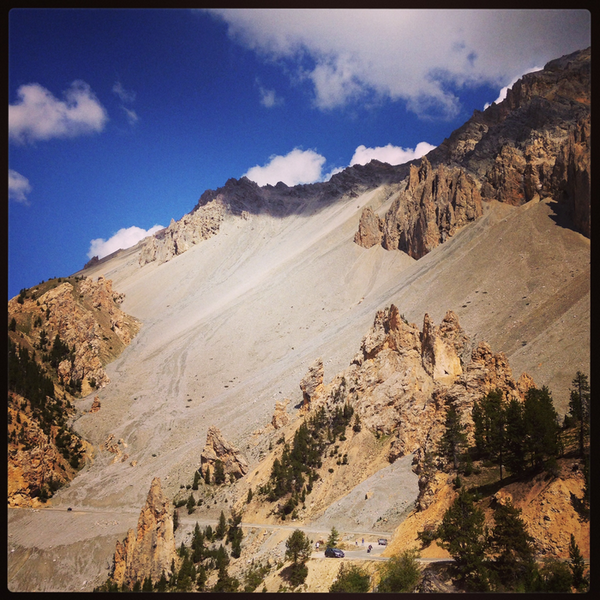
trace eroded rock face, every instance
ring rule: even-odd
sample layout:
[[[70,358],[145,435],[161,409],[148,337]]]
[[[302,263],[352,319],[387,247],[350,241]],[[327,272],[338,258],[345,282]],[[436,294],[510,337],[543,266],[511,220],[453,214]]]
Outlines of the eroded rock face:
[[[589,238],[591,234],[591,158],[590,153],[591,131],[590,115],[580,120],[571,130],[556,159],[552,176],[556,188],[560,191],[558,199],[568,210],[571,222],[577,231]]]
[[[525,393],[534,383],[525,373],[516,383],[504,353],[494,353],[484,341],[474,347],[473,342],[462,329],[457,316],[449,310],[438,327],[425,314],[423,330],[405,320],[394,304],[376,314],[372,328],[363,339],[360,349],[349,368],[336,376],[329,385],[316,392],[311,398],[311,404],[318,405],[325,403],[329,406],[339,401],[350,402],[364,427],[393,438],[388,457],[390,461],[414,452],[425,457],[425,452],[434,449],[443,432],[447,403],[451,402],[461,415],[468,435],[472,435],[473,425],[471,415],[473,403],[492,390],[501,389],[507,399],[514,397],[522,401]],[[432,490],[423,497],[434,497]]]
[[[238,479],[247,473],[249,469],[248,462],[241,452],[230,443],[226,441],[221,432],[216,426],[210,426],[207,432],[207,436],[206,443],[201,455],[201,462],[200,471],[204,477],[208,468],[214,474],[215,463],[219,461],[223,464],[224,472],[227,476],[232,476]]]
[[[8,507],[37,507],[45,505],[39,498],[44,487],[48,493],[50,482],[61,485],[72,480],[75,470],[66,457],[60,452],[55,442],[59,429],[56,425],[44,431],[33,416],[29,402],[19,395],[9,391],[8,396],[8,462],[7,481]],[[68,435],[62,443],[73,448],[75,444],[80,443],[86,452],[91,451],[90,445],[84,441],[78,441],[74,436]],[[51,406],[52,402],[50,398],[46,405]]]
[[[141,510],[136,530],[130,529],[125,540],[121,542],[117,542],[114,557],[114,570],[112,578],[118,585],[127,584],[130,588],[135,581],[142,581],[149,576],[154,581],[158,581],[163,573],[168,577],[170,573],[171,563],[176,554],[172,515],[170,511],[170,504],[163,494],[159,478],[153,478],[145,505]]]
[[[383,223],[377,214],[375,214],[371,207],[365,207],[361,215],[358,228],[354,238],[354,242],[363,247],[368,248],[381,243],[382,237]]]
[[[474,179],[460,168],[448,168],[440,164],[437,168],[433,168],[427,158],[423,156],[420,166],[411,165],[406,188],[394,201],[384,218],[382,243],[383,247],[389,250],[399,249],[417,259],[423,256],[455,234],[460,229],[483,214],[480,192]]]
[[[99,390],[108,383],[109,379],[103,367],[121,352],[139,330],[141,323],[121,310],[119,306],[123,301],[124,295],[113,290],[111,281],[101,276],[95,281],[90,278],[63,283],[34,299],[27,298],[21,305],[15,299],[9,300],[9,315],[14,316],[17,321],[39,318],[42,324],[29,333],[31,347],[39,344],[42,330],[47,334],[49,350],[57,333],[62,342],[75,349],[75,354],[59,363],[58,374],[64,385],[76,380],[82,382],[82,394],[90,393],[94,387]]]

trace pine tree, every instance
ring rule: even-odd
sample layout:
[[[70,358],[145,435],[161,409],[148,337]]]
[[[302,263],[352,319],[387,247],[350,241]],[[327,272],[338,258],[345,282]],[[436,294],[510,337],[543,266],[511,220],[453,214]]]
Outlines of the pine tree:
[[[200,474],[197,470],[194,474],[194,478],[192,488],[194,491],[198,490],[200,478]]]
[[[221,460],[216,460],[214,467],[214,476],[213,478],[215,485],[219,485],[225,482],[225,477],[224,466]]]
[[[569,550],[570,562],[570,567],[572,574],[572,584],[578,592],[584,592],[588,586],[588,582],[584,576],[585,570],[585,565],[584,560],[578,545],[577,544],[574,536],[571,532]]]
[[[445,430],[439,443],[438,450],[441,455],[452,460],[454,469],[458,469],[459,460],[462,450],[466,445],[467,439],[464,429],[464,425],[461,420],[460,416],[454,405],[448,401],[445,423]]]
[[[587,376],[581,372],[579,370],[572,382],[572,388],[570,394],[570,401],[569,405],[571,417],[579,424],[579,453],[582,458],[584,456],[585,440],[589,432],[590,400],[590,388]]]
[[[295,564],[306,562],[310,556],[312,548],[310,540],[303,531],[296,529],[288,538],[286,541],[286,551],[285,555],[286,559],[290,560]]]
[[[469,589],[476,591],[485,591],[487,587],[487,581],[485,563],[485,553],[487,546],[487,538],[484,526],[485,519],[483,511],[475,506],[473,498],[469,492],[462,488],[453,504],[445,513],[441,523],[437,530],[437,536],[440,541],[439,545],[448,551],[454,560],[458,577],[465,582]]]
[[[329,537],[326,543],[327,547],[334,547],[337,545],[339,538],[339,533],[337,529],[333,526],[330,533]]]
[[[494,568],[498,573],[503,584],[512,590],[519,581],[523,580],[534,558],[533,538],[527,531],[526,526],[521,517],[521,510],[515,507],[510,502],[506,504],[498,504],[495,509],[494,516],[495,526],[490,537],[490,545],[496,556],[494,560]]]
[[[194,511],[196,504],[194,497],[192,493],[190,493],[190,495],[187,501],[186,506],[188,513],[188,514],[192,514]]]
[[[495,390],[490,392],[479,402],[475,402],[472,413],[474,424],[474,434],[475,442],[478,453],[481,457],[489,458],[500,464],[500,479],[503,480],[503,467],[506,445],[506,414],[501,390]]]
[[[546,458],[558,456],[560,448],[559,441],[560,429],[558,423],[558,416],[554,408],[550,392],[545,385],[542,389],[530,388],[526,394],[523,410],[523,419],[525,424],[526,442],[531,458],[532,466],[542,466]]]
[[[222,540],[225,536],[227,524],[226,523],[226,519],[223,511],[221,511],[218,524],[217,525],[214,536],[216,540]]]
[[[524,471],[526,462],[526,449],[525,445],[526,439],[526,426],[523,417],[523,404],[515,398],[511,398],[506,407],[505,412],[506,427],[505,432],[506,452],[505,463],[512,473],[520,474]]]
[[[399,555],[392,556],[389,560],[380,567],[380,580],[378,588],[378,592],[389,593],[408,593],[413,592],[419,581],[421,576],[421,572],[417,559],[420,557],[418,551],[414,549],[407,549]]]

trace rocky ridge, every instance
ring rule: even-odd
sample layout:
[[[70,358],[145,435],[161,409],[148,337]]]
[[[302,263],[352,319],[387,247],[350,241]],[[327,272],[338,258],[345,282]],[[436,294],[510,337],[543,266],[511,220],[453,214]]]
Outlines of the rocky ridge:
[[[547,63],[543,70],[525,75],[508,90],[506,98],[482,111],[474,111],[472,118],[427,155],[427,159],[393,166],[374,160],[366,165],[353,165],[334,175],[326,182],[290,187],[283,183],[260,187],[245,177],[229,180],[221,189],[204,191],[193,211],[141,243],[140,266],[155,261],[164,262],[217,233],[225,213],[248,218],[253,214],[265,213],[280,216],[317,209],[334,199],[355,197],[362,191],[383,185],[406,186],[381,223],[368,209],[361,219],[355,241],[367,248],[379,242],[387,249],[401,249],[417,259],[450,237],[459,229],[482,214],[481,201],[494,200],[517,206],[534,199],[553,197],[565,207],[571,226],[590,237],[590,163],[589,159],[591,50],[589,48]]]

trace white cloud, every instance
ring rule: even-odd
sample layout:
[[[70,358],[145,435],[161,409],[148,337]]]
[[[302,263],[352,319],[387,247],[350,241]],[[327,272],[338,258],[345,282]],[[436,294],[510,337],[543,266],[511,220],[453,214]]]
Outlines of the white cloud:
[[[275,90],[269,89],[259,86],[260,99],[260,103],[267,108],[271,108],[283,104],[283,98],[281,98],[276,94]]]
[[[420,115],[453,116],[460,106],[454,91],[463,86],[484,84],[502,86],[531,67],[591,45],[591,15],[585,10],[419,9],[318,9],[218,9],[210,12],[227,23],[229,35],[238,42],[268,60],[275,61],[290,78],[309,82],[314,93],[314,104],[321,109],[331,109],[365,97],[405,100],[409,109]]]
[[[426,142],[419,142],[414,150],[407,148],[402,148],[389,144],[382,147],[368,148],[363,145],[358,146],[350,162],[350,165],[359,164],[364,165],[374,159],[393,165],[403,164],[412,160],[420,158],[436,147]]]
[[[122,85],[120,81],[117,81],[113,86],[112,91],[120,98],[122,102],[127,102],[131,103],[131,102],[135,101],[136,95],[134,91],[130,91],[125,89]]]
[[[9,198],[17,202],[27,205],[29,205],[29,201],[27,195],[31,192],[32,188],[28,179],[19,173],[9,168],[8,175],[8,180]]]
[[[498,98],[493,102],[498,104],[506,98],[508,90],[512,88],[512,87],[523,75],[534,72],[539,71],[543,69],[543,67],[538,67],[536,66],[526,71],[520,75],[516,77],[514,77],[510,84],[504,87],[500,90]],[[485,103],[484,110],[488,108],[492,103]]]
[[[91,240],[90,244],[90,248],[87,255],[89,259],[95,256],[102,258],[120,249],[125,249],[135,245],[144,238],[155,233],[165,227],[160,225],[156,225],[147,230],[134,226],[127,228],[123,228],[118,231],[113,236],[106,240],[100,238]]]
[[[248,170],[244,175],[261,186],[268,184],[274,185],[281,181],[290,186],[307,183],[312,183],[320,180],[322,175],[322,168],[326,160],[325,157],[312,150],[304,151],[296,148],[284,156],[278,155],[271,156],[269,162],[263,166],[255,166]]]
[[[20,86],[17,91],[19,102],[9,106],[9,137],[20,143],[31,142],[59,137],[70,137],[102,131],[108,119],[107,114],[87,83],[75,80],[64,94],[65,100],[59,100],[53,96],[51,92],[37,83]]]
[[[121,106],[121,109],[125,112],[128,123],[132,126],[136,124],[139,119],[139,118],[135,110],[126,108],[125,106]]]

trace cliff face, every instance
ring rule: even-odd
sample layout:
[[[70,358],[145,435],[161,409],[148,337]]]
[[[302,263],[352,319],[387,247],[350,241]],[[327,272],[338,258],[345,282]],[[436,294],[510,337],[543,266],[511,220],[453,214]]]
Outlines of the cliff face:
[[[158,581],[163,573],[168,577],[170,573],[172,560],[175,558],[176,550],[173,528],[173,522],[169,507],[169,501],[164,497],[159,478],[153,478],[145,505],[141,510],[136,530],[130,529],[125,540],[117,543],[114,558],[114,570],[112,578],[118,585],[125,584],[130,587],[137,581],[142,581],[149,576],[154,581]]]
[[[484,341],[476,345],[462,329],[455,314],[449,310],[439,326],[435,326],[425,314],[422,332],[416,325],[405,322],[395,305],[376,314],[372,329],[364,338],[360,349],[349,368],[337,377],[328,393],[329,402],[335,397],[342,380],[352,403],[366,428],[394,438],[389,455],[390,461],[421,449],[426,449],[438,439],[442,432],[446,401],[452,400],[463,415],[467,423],[472,423],[470,415],[474,400],[494,389],[501,389],[507,397],[523,398],[526,391],[533,383],[525,373],[518,382],[514,380],[506,357],[501,353],[494,354]]]
[[[59,426],[42,427],[27,399],[17,394],[8,392],[8,469],[7,473],[8,507],[39,507],[44,505],[43,499],[52,494],[53,486],[60,486],[72,480],[76,473],[76,469],[67,458],[65,451],[61,452],[57,445],[57,436],[61,438],[60,445],[79,455],[91,452],[90,444],[67,432],[61,432]],[[61,403],[48,398],[47,404],[61,411]]]
[[[388,250],[399,249],[416,259],[420,258],[451,236],[464,226],[482,215],[481,197],[475,181],[460,168],[449,169],[440,164],[435,170],[424,156],[419,167],[412,165],[405,189],[394,201],[384,218],[382,246]]]

